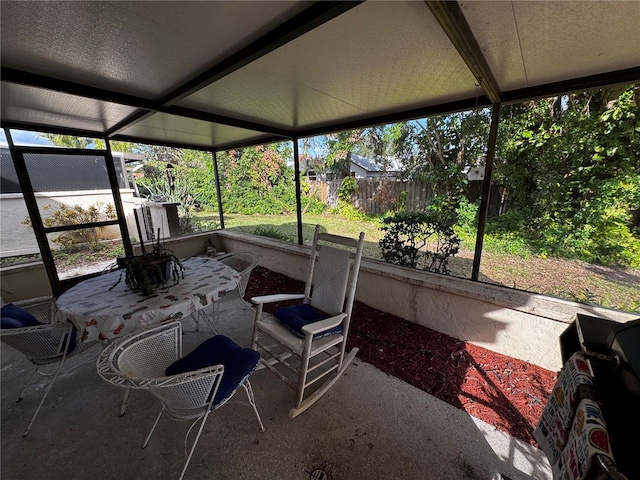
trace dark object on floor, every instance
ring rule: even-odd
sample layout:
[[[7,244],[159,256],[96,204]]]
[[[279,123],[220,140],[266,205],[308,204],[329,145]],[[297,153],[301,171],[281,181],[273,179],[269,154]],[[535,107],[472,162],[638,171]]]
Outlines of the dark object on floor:
[[[629,432],[640,432],[640,416],[638,390],[638,358],[640,346],[637,339],[640,334],[640,324],[638,320],[621,324],[612,320],[581,314],[577,314],[575,320],[563,333],[560,338],[563,361],[576,351],[582,351],[586,356],[594,377],[595,397],[601,407],[615,461],[619,469],[629,480],[640,479],[640,471],[637,467],[637,433]]]

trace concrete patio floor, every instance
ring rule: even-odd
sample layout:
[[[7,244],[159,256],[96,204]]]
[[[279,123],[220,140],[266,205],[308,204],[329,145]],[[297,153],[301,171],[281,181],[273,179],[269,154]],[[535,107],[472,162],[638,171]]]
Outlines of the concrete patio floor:
[[[229,403],[210,416],[184,479],[260,479],[307,480],[315,469],[323,469],[331,480],[384,479],[551,479],[551,469],[542,451],[522,442],[392,376],[356,359],[341,380],[315,405],[294,420],[287,417],[295,393],[267,370],[255,371],[251,378],[256,400],[266,431],[260,432],[252,409],[240,403]],[[118,412],[124,390],[107,384],[97,375],[93,361],[58,379],[28,436],[23,439],[22,434],[44,390],[29,390],[23,401],[15,401],[33,367],[24,357],[9,347],[1,345],[1,459],[0,476],[4,479],[37,479],[60,480],[94,478],[99,480],[144,478],[177,479],[185,461],[184,436],[190,424],[163,418],[146,449],[141,446],[159,410],[159,402],[147,393],[136,391],[130,395],[126,415],[119,417]],[[226,302],[223,308],[220,330],[241,345],[249,346],[253,313],[240,302]],[[185,333],[183,339],[185,353],[207,337],[201,333]],[[246,395],[241,388],[232,401],[246,401]],[[188,319],[183,325],[184,330],[193,330],[194,324]]]

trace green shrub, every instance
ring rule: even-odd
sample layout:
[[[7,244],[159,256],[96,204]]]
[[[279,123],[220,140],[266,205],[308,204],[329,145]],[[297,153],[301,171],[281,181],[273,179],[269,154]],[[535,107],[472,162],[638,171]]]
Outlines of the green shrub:
[[[338,199],[338,203],[336,208],[332,210],[334,214],[342,218],[353,221],[370,221],[372,216],[366,213],[359,210],[350,203],[346,201]]]
[[[99,202],[86,208],[79,205],[69,206],[62,204],[53,209],[50,204],[44,205],[43,209],[52,213],[50,215],[42,219],[44,226],[49,227],[67,226],[96,223],[102,221],[116,219],[116,214],[115,207],[111,204],[105,204],[102,202]],[[63,249],[67,249],[84,244],[89,246],[93,252],[102,249],[102,245],[100,242],[102,239],[101,233],[104,227],[88,227],[75,230],[66,231],[61,233],[55,238],[52,241]],[[28,226],[32,226],[29,218],[22,222]]]
[[[485,232],[498,235],[516,232],[521,233],[526,233],[530,231],[531,227],[531,223],[532,213],[527,210],[508,210],[507,212],[501,215],[488,218]]]
[[[463,231],[475,235],[477,228],[479,205],[479,201],[472,203],[465,197],[461,197],[456,213],[457,218],[456,225]]]
[[[202,232],[215,230],[219,228],[219,224],[217,218],[204,218],[206,219],[194,217],[192,222],[193,232]]]
[[[515,255],[524,258],[528,258],[535,254],[543,256],[546,254],[536,246],[535,238],[537,234],[531,219],[531,212],[511,210],[504,214],[496,217],[489,218],[486,226],[483,247],[484,250],[495,253],[506,253]]]
[[[350,201],[353,194],[358,191],[358,185],[357,180],[353,177],[345,177],[342,182],[338,190],[337,194],[339,199],[347,202]]]
[[[260,236],[273,238],[290,242],[294,242],[294,239],[289,235],[280,232],[274,227],[256,227],[253,233]]]
[[[381,230],[385,232],[384,236],[379,243],[384,261],[403,266],[422,269],[438,273],[449,274],[447,266],[449,258],[457,253],[459,249],[460,241],[453,229],[455,215],[435,209],[424,211],[401,211],[383,219]]]

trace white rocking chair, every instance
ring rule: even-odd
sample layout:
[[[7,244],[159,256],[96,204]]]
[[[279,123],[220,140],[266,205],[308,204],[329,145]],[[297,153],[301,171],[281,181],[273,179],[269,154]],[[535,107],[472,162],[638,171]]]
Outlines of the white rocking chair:
[[[364,233],[360,233],[358,240],[346,237],[324,233],[316,226],[304,294],[280,294],[255,297],[250,300],[256,307],[256,313],[251,347],[262,353],[261,361],[263,365],[297,391],[295,406],[288,414],[292,418],[300,414],[322,397],[344,372],[356,356],[357,348],[346,354],[346,347],[364,241]],[[301,300],[301,304],[276,310],[273,315],[263,315],[263,306],[268,303],[288,301]],[[325,382],[305,397],[307,388],[324,378]]]
[[[97,368],[99,375],[111,384],[129,389],[147,390],[161,401],[162,407],[143,445],[146,447],[163,413],[175,420],[194,420],[185,437],[185,454],[187,458],[179,478],[183,478],[198,442],[209,414],[229,401],[238,387],[243,386],[260,425],[260,430],[264,432],[264,427],[256,407],[253,392],[248,378],[259,362],[258,354],[250,349],[242,349],[225,336],[217,335],[205,341],[191,353],[182,358],[182,333],[180,321],[175,321],[130,334],[114,342],[103,351],[98,359]],[[187,444],[189,433],[199,420],[201,424],[187,456]]]

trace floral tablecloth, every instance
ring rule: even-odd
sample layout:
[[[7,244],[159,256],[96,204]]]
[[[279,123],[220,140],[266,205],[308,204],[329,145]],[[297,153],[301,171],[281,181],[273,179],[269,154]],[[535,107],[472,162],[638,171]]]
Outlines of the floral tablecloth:
[[[224,264],[208,257],[193,257],[182,261],[185,268],[184,279],[180,279],[178,283],[172,283],[147,297],[129,291],[124,280],[124,271],[116,271],[83,281],[57,298],[58,320],[72,322],[80,332],[83,341],[111,339],[162,321],[180,319],[206,307],[216,301],[226,292],[237,288],[240,277],[238,272]],[[111,290],[109,290],[120,278],[122,272],[122,281]]]

